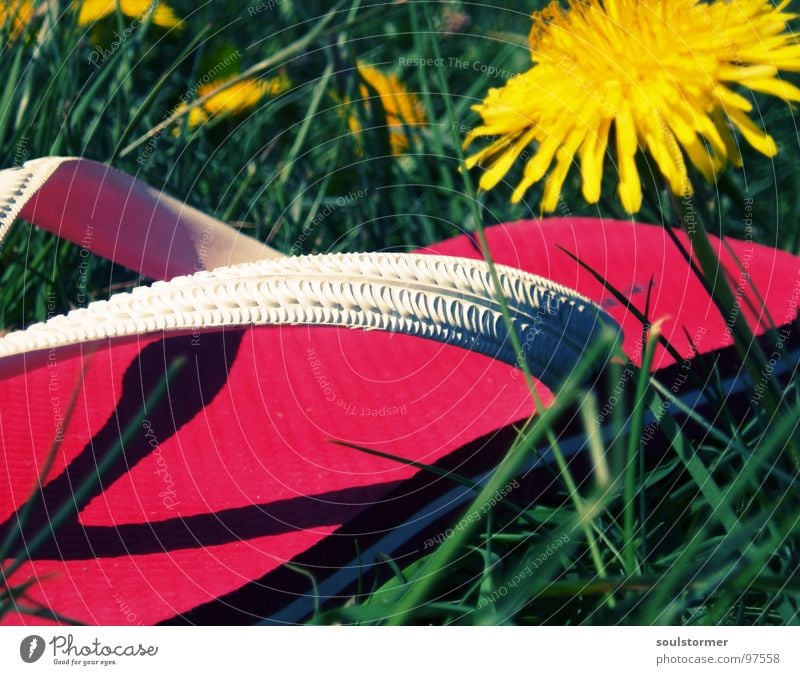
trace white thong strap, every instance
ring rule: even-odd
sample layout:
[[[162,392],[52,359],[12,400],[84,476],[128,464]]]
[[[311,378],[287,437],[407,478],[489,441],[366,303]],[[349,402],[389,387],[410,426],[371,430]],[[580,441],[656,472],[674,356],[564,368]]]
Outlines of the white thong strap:
[[[516,366],[519,355],[514,352],[486,262],[440,256],[380,253],[334,254],[287,258],[209,217],[124,174],[87,161],[44,158],[0,173],[0,203],[8,205],[0,222],[0,235],[10,227],[10,220],[19,215],[74,240],[88,228],[102,227],[104,234],[93,240],[92,250],[120,262],[137,261],[136,270],[162,270],[161,281],[126,292],[0,338],[0,372],[6,374],[42,363],[48,351],[59,348],[81,351],[105,340],[124,341],[154,334],[173,335],[260,325],[313,325],[388,330],[464,347]],[[524,344],[523,355],[533,374],[550,387],[557,386],[571,371],[584,350],[606,326],[618,330],[616,323],[598,306],[572,290],[535,275],[504,266],[497,266],[500,286],[513,323]],[[200,267],[195,256],[200,242],[205,250]],[[214,234],[210,242],[202,239],[205,230]],[[178,261],[170,259],[172,250],[179,250]],[[154,231],[154,223],[166,228],[167,232]],[[167,246],[178,237],[182,245]],[[215,262],[236,263],[218,267]]]

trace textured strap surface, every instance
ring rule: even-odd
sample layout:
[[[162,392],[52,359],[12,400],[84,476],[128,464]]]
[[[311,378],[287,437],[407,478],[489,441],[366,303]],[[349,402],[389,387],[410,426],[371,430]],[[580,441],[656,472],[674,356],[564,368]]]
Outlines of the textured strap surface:
[[[23,166],[0,171],[0,242],[4,239],[14,221],[19,215],[23,208],[53,174],[60,165],[70,161],[77,161],[77,158],[63,157],[45,157],[27,162]]]
[[[431,339],[469,349],[517,365],[486,263],[471,260],[401,254],[344,254],[282,258],[276,252],[127,175],[100,164],[76,158],[46,157],[0,172],[0,238],[19,214],[109,258],[168,281],[122,293],[0,339],[0,358],[111,339],[120,340],[149,334],[220,330],[228,326],[271,325],[318,325],[387,330]],[[617,326],[605,312],[569,289],[512,268],[500,268],[501,285],[515,323],[523,338],[525,356],[533,373],[551,387],[563,379],[602,324]],[[240,263],[219,268],[220,261]]]
[[[517,362],[493,288],[487,264],[481,261],[435,256],[388,253],[363,253],[308,256],[242,264],[187,276],[122,293],[0,339],[0,357],[50,349],[111,338],[119,339],[156,333],[182,333],[254,325],[315,325],[387,330],[422,337],[470,349],[513,365]],[[514,323],[522,337],[525,356],[533,374],[553,388],[568,375],[588,343],[603,326],[619,327],[602,309],[570,289],[514,268],[498,267],[502,290]]]

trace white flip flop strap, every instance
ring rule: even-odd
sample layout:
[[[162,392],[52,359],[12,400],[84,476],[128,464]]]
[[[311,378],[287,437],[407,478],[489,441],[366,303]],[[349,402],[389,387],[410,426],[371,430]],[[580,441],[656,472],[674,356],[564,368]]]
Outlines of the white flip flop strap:
[[[22,166],[0,171],[0,240],[4,237],[17,217],[21,216],[34,224],[97,254],[156,279],[166,279],[220,266],[280,256],[278,252],[249,237],[239,234],[235,229],[128,175],[98,162],[72,157],[46,157],[29,161]]]
[[[308,325],[377,329],[422,337],[458,346],[516,365],[520,355],[514,352],[486,262],[461,258],[395,253],[352,253],[278,258],[274,257],[176,277],[132,290],[0,338],[0,373],[9,374],[8,365],[32,367],[41,363],[45,355],[56,348],[89,349],[100,342],[134,340],[147,335],[198,334],[230,327]],[[620,329],[611,317],[597,305],[568,288],[517,269],[497,265],[500,283],[513,323],[522,340],[523,356],[534,375],[553,388],[566,378],[589,345],[607,328]],[[12,187],[0,194],[0,202],[14,189],[20,199],[45,198],[48,180],[59,168],[56,162],[40,160],[33,177],[1,182]],[[135,229],[139,223],[122,221],[118,229]],[[189,228],[204,221],[193,214]]]
[[[56,157],[46,157],[27,162],[25,165],[0,171],[0,242],[5,238],[11,226],[24,207],[37,193],[61,164],[74,158]]]

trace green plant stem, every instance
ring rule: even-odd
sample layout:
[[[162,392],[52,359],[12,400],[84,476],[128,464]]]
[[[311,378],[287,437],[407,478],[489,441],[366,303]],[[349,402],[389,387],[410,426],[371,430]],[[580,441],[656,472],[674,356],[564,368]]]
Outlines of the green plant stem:
[[[733,509],[740,498],[745,492],[745,488],[760,471],[774,464],[775,460],[773,453],[793,435],[797,432],[800,405],[794,405],[788,410],[786,415],[779,417],[770,431],[769,436],[760,438],[754,446],[751,457],[737,474],[734,480],[721,490],[721,498],[714,508],[720,513]],[[713,527],[717,525],[717,519],[707,519],[684,546],[672,563],[669,570],[655,586],[647,604],[660,614],[665,611],[676,590],[685,586],[689,574],[694,574],[696,557],[707,541]],[[741,521],[737,528],[737,532],[743,530]]]
[[[573,401],[579,390],[579,382],[594,368],[596,359],[609,348],[608,340],[600,339],[587,350],[586,356],[576,367],[573,375],[557,393],[553,404],[533,423],[530,432],[513,444],[470,508],[474,511],[479,511],[492,501],[493,496],[505,486],[521,469],[528,457],[528,451],[545,437],[547,432]],[[402,625],[408,621],[412,612],[426,601],[446,568],[458,555],[479,524],[479,519],[466,519],[463,525],[433,553],[420,571],[418,577],[398,602],[396,609],[386,622],[390,625]]]
[[[637,469],[639,465],[638,455],[641,451],[640,447],[644,415],[648,393],[648,384],[650,373],[650,368],[658,341],[659,329],[655,327],[650,331],[646,341],[641,367],[637,377],[636,390],[627,450],[626,463],[624,468],[623,513],[623,528],[624,532],[623,551],[623,557],[627,574],[632,575],[638,573],[638,565],[636,560],[635,529],[635,501]]]
[[[754,334],[742,313],[735,306],[736,301],[734,292],[725,276],[721,261],[711,244],[705,226],[695,209],[689,210],[686,198],[680,199],[672,196],[679,212],[681,224],[689,239],[703,274],[711,289],[713,299],[721,311],[723,320],[729,322],[733,319],[731,332],[735,347],[754,384],[764,381],[767,385],[763,400],[770,413],[770,419],[775,419],[781,410],[782,394],[780,388],[771,371],[767,369],[768,362]],[[800,453],[793,439],[789,439],[787,448],[795,469],[800,470]]]
[[[189,103],[184,107],[177,109],[165,119],[122,149],[118,157],[125,157],[140,145],[146,142],[151,138],[160,134],[174,122],[189,114],[194,109],[202,105],[213,97],[247,78],[253,77],[276,66],[301,53],[321,35],[339,12],[342,4],[340,1],[325,15],[301,38],[267,58],[259,62],[232,78],[225,81],[204,95],[197,98]]]
[[[442,92],[450,128],[454,135],[454,146],[466,192],[468,196],[475,224],[475,231],[482,254],[487,264],[494,289],[508,333],[533,401],[537,415],[542,415],[544,407],[536,389],[536,385],[525,359],[520,339],[511,318],[503,293],[502,288],[489,247],[482,219],[482,210],[466,164],[458,133],[458,127],[453,104],[442,69],[438,69],[439,87]],[[545,437],[549,445],[571,500],[579,514],[585,515],[587,510],[556,437],[551,428],[547,427],[545,431]],[[600,577],[605,576],[605,570],[593,530],[591,519],[582,517],[580,521],[581,528],[589,546],[592,558]],[[427,6],[425,10],[428,27],[432,36],[436,34]],[[437,41],[431,40],[433,53],[437,60],[441,60],[441,55]]]

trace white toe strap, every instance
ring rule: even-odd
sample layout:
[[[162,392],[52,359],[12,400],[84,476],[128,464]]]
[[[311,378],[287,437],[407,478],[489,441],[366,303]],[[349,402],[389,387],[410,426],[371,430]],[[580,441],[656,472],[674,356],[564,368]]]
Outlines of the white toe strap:
[[[260,325],[314,325],[386,330],[427,338],[473,350],[513,365],[517,362],[493,288],[487,265],[483,261],[437,256],[390,253],[361,253],[307,256],[243,264],[178,278],[122,293],[0,339],[0,359],[26,354],[29,367],[51,349],[70,346],[87,346],[113,338],[116,342],[151,334],[173,335]],[[550,387],[558,386],[571,371],[585,349],[606,325],[617,328],[613,320],[600,308],[572,290],[510,267],[496,266],[512,320],[522,338],[524,355],[533,374]]]
[[[42,158],[0,173],[0,237],[18,215],[109,258],[164,281],[101,301],[0,338],[0,376],[42,364],[52,349],[80,352],[102,342],[134,340],[147,335],[174,335],[261,325],[314,325],[386,330],[427,338],[473,350],[516,366],[517,361],[486,262],[440,256],[380,253],[336,254],[287,258],[210,217],[125,174],[95,162],[69,158]],[[607,327],[620,328],[600,307],[568,288],[513,268],[497,265],[502,291],[514,324],[522,338],[523,354],[533,374],[551,387],[561,384],[588,345]]]
[[[166,279],[220,266],[280,256],[278,252],[249,237],[245,236],[223,223],[126,174],[98,162],[71,157],[45,157],[27,162],[23,166],[0,171],[0,240],[4,237],[15,219],[19,216],[97,254],[156,279]]]

